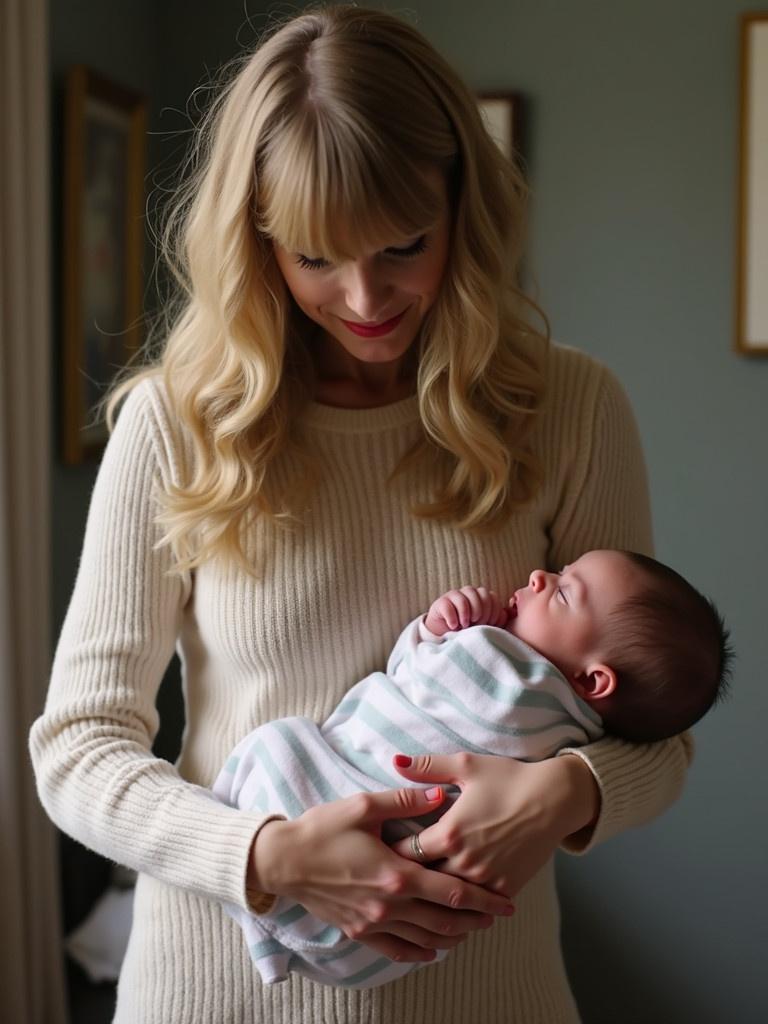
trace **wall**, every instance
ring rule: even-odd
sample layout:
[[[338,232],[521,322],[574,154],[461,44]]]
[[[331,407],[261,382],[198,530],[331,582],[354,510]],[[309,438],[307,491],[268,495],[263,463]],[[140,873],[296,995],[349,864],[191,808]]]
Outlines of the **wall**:
[[[764,534],[768,513],[766,467],[768,361],[749,361],[730,352],[733,316],[739,5],[735,0],[575,0],[567,4],[543,0],[422,0],[408,5],[422,29],[477,89],[519,89],[526,97],[528,168],[533,189],[531,263],[556,338],[595,354],[618,373],[633,400],[646,448],[653,500],[658,553],[718,601],[730,624],[739,656],[731,701],[697,727],[698,752],[684,797],[661,821],[611,842],[585,859],[561,860],[566,955],[586,1024],[697,1020],[697,1024],[764,1020],[768,1007],[763,963],[768,931],[760,906],[767,886],[765,815],[751,808],[748,795],[763,777],[758,730],[768,711],[762,676],[768,658],[765,619],[768,560]],[[188,125],[184,112],[188,95],[221,62],[254,37],[264,19],[252,11],[250,26],[241,0],[194,4],[173,0],[164,4],[53,4],[53,64],[82,51],[127,81],[154,83],[151,125],[163,135],[152,142],[157,160],[173,160]],[[60,620],[72,580],[92,471],[54,469],[56,618]]]

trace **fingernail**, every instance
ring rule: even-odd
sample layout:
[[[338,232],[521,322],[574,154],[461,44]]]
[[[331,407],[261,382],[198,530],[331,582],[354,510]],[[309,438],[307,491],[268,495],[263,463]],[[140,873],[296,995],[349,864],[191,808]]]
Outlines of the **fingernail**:
[[[502,914],[504,916],[510,916],[515,913],[516,909],[514,905],[511,904],[503,909]]]
[[[442,791],[441,787],[432,787],[426,791],[426,796],[429,801],[436,801],[440,799],[442,795]]]
[[[400,754],[394,755],[394,761],[397,766],[402,767],[406,767],[410,766],[412,762],[412,758],[406,755]]]

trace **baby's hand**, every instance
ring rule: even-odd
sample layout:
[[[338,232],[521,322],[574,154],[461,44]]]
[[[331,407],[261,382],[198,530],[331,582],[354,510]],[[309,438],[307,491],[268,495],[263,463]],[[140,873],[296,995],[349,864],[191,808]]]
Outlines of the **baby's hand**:
[[[482,624],[497,626],[505,626],[507,619],[507,611],[496,594],[483,587],[466,586],[456,590],[451,590],[433,602],[426,616],[425,627],[436,636],[443,636],[446,632],[466,628],[472,625]]]

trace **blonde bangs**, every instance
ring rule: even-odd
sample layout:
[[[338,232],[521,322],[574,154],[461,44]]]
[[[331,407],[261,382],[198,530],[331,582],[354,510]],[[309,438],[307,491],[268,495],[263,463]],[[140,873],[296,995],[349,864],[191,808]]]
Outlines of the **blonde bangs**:
[[[332,123],[318,111],[312,110],[294,124],[286,127],[265,156],[257,184],[257,227],[287,251],[336,262],[358,256],[362,252],[404,242],[432,229],[441,214],[441,197],[427,177],[426,168],[391,151],[387,152],[375,135],[361,138],[350,123]]]

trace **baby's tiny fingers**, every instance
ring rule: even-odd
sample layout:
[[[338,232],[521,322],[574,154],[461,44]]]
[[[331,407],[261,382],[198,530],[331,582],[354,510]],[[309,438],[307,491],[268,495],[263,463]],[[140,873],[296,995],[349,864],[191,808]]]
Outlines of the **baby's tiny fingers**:
[[[451,591],[449,595],[458,616],[458,620],[462,628],[466,628],[472,623],[472,604],[466,592],[467,588],[460,590]]]

